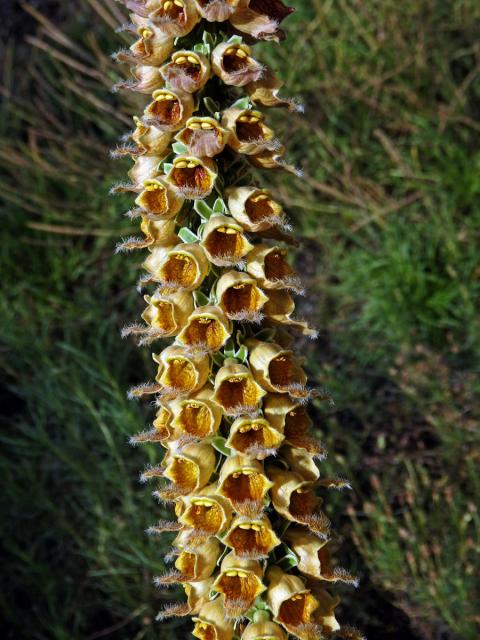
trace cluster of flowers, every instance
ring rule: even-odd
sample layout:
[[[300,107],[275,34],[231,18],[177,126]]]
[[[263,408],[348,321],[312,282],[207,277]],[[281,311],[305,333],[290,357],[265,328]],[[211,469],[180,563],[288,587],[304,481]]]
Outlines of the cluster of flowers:
[[[294,101],[279,98],[280,81],[252,56],[251,45],[258,40],[283,40],[279,24],[292,10],[277,0],[123,0],[131,14],[130,30],[139,36],[129,49],[116,54],[118,61],[131,63],[131,78],[117,85],[152,97],[141,117],[134,117],[135,128],[116,153],[130,155],[134,160],[129,183],[117,186],[116,191],[132,191],[137,195],[130,217],[140,217],[144,239],[129,238],[120,249],[148,248],[141,286],[154,285],[142,318],[145,324],[129,326],[124,333],[136,335],[141,345],[164,337],[176,340],[152,358],[159,365],[155,382],[131,389],[132,397],[155,393],[158,410],[151,430],[132,437],[132,443],[157,442],[167,450],[161,464],[145,469],[142,480],[160,478],[163,483],[155,494],[161,501],[173,503],[177,520],[159,522],[150,532],[178,532],[173,544],[174,570],[156,579],[158,585],[182,583],[187,601],[167,606],[160,616],[193,615],[195,636],[201,640],[285,640],[288,633],[303,640],[335,635],[345,638],[360,638],[354,629],[340,626],[333,611],[339,601],[324,589],[325,582],[356,582],[348,572],[332,566],[329,552],[330,522],[322,510],[318,489],[345,486],[345,481],[320,477],[317,462],[325,452],[310,434],[311,422],[304,405],[312,394],[299,360],[291,350],[291,331],[313,336],[315,331],[292,317],[295,305],[291,294],[301,292],[300,280],[287,262],[285,244],[292,242],[283,209],[267,189],[257,186],[249,175],[252,167],[294,170],[283,159],[284,149],[265,122],[261,107],[297,108]],[[238,87],[244,87],[247,95],[239,98]]]

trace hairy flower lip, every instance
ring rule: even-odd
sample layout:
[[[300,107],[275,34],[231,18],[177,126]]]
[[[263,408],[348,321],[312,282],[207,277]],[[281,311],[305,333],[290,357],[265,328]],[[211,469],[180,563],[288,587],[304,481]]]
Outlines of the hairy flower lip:
[[[264,499],[272,484],[264,472],[262,464],[258,461],[250,459],[242,455],[236,455],[228,458],[224,463],[220,471],[217,493],[229,500],[237,513],[249,517],[255,517],[262,512]]]
[[[231,18],[230,21],[236,30],[249,35],[260,40],[272,40],[279,41],[284,39],[284,34],[278,27],[282,20],[296,9],[284,5],[280,0],[270,0],[267,2],[260,0],[248,0],[247,2],[243,2]]]
[[[167,182],[179,193],[187,199],[202,199],[208,196],[212,192],[217,176],[217,171],[215,163],[209,158],[199,158],[194,156],[182,155],[175,158],[172,166],[166,177]]]
[[[217,485],[215,483],[204,487],[199,491],[184,497],[180,498],[177,504],[176,513],[180,522],[200,537],[219,534],[226,530],[229,526],[232,518],[232,508],[230,502],[224,497],[217,494],[216,491]]]
[[[241,454],[260,460],[274,454],[285,438],[282,433],[273,428],[268,421],[263,418],[257,418],[239,417],[232,423],[226,445]]]
[[[200,16],[193,0],[181,0],[175,3],[168,0],[160,0],[159,6],[149,12],[149,18],[162,32],[169,36],[181,37],[187,35],[200,20]]]
[[[220,596],[202,606],[197,616],[192,618],[195,625],[192,635],[200,640],[232,640],[234,633],[234,626],[225,616]]]
[[[210,537],[203,541],[202,545],[196,548],[192,548],[189,543],[189,532],[182,529],[173,542],[173,547],[178,556],[175,562],[175,566],[180,574],[179,582],[195,582],[204,580],[210,577],[216,568],[217,561],[221,553],[220,543],[218,539],[214,537]]]
[[[208,116],[192,116],[187,121],[184,128],[176,135],[176,139],[186,145],[189,151],[193,156],[202,157],[213,157],[222,152],[229,137],[229,132],[221,126],[216,119]]]
[[[117,91],[120,89],[129,89],[129,90],[144,94],[151,95],[153,91],[160,88],[163,84],[163,79],[158,68],[154,66],[139,64],[131,69],[131,79],[120,81],[113,86],[113,91]]]
[[[243,516],[236,516],[232,522],[229,529],[222,541],[226,545],[232,549],[237,557],[253,559],[262,559],[267,558],[269,553],[282,542],[274,532],[270,521],[266,515],[259,518],[246,518]]]
[[[228,19],[236,10],[239,4],[240,0],[194,0],[195,5],[201,16],[210,22],[222,22]]]
[[[141,317],[149,326],[161,333],[162,337],[168,337],[175,336],[181,329],[184,325],[189,315],[193,310],[193,299],[190,293],[181,291],[167,296],[161,293],[157,292],[151,296],[147,295],[144,298],[148,305]]]
[[[231,215],[247,230],[255,233],[269,229],[276,224],[284,225],[284,214],[281,206],[272,199],[268,189],[262,189],[254,187],[242,186],[240,187],[227,188],[226,192],[228,199],[228,207]]]
[[[212,53],[211,62],[213,72],[226,84],[240,87],[246,85],[259,79],[264,71],[264,67],[251,57],[251,49],[245,44],[233,44],[228,42],[224,42],[216,46]]]
[[[243,109],[231,108],[224,111],[222,117],[222,126],[231,133],[227,143],[235,152],[250,155],[255,155],[270,147],[274,142],[274,132],[264,124],[264,117],[261,112],[249,109]]]
[[[217,266],[225,267],[232,266],[236,264],[253,249],[253,245],[249,242],[243,233],[243,229],[232,217],[224,215],[216,215],[211,217],[204,227],[200,244],[204,249],[210,261]]]
[[[209,373],[210,365],[208,356],[204,355],[196,355],[188,352],[185,348],[175,345],[171,345],[163,350],[160,354],[152,354],[152,357],[159,365],[156,377],[157,382],[165,388],[168,392],[172,394],[172,398],[182,394],[193,393],[203,387],[207,381]]]
[[[145,108],[142,122],[147,126],[152,125],[161,131],[168,132],[173,132],[182,129],[185,123],[192,114],[194,109],[194,104],[192,94],[177,89],[169,88],[163,88],[157,90],[152,93],[152,100]]]
[[[164,476],[170,480],[174,485],[177,490],[190,492],[196,491],[205,486],[209,481],[215,467],[215,454],[213,448],[207,443],[196,443],[185,445],[181,451],[176,450],[175,444],[168,443],[168,451],[162,464],[164,465]]]
[[[234,320],[257,321],[258,316],[261,316],[262,310],[268,299],[262,290],[257,286],[257,282],[254,277],[242,272],[234,271],[226,271],[217,282],[216,293],[219,301],[219,305],[230,319]]]
[[[282,325],[286,327],[300,332],[304,335],[313,339],[317,338],[317,331],[311,328],[307,322],[291,318],[291,315],[295,309],[295,303],[289,293],[283,290],[273,289],[268,291],[268,300],[264,308],[266,317],[275,325]]]
[[[225,344],[231,335],[233,329],[231,321],[226,317],[222,310],[215,306],[207,305],[208,306],[197,307],[190,315],[182,330],[177,337],[177,342],[191,349],[203,350],[211,353],[219,351]]]
[[[298,293],[302,293],[303,289],[295,273],[285,260],[286,250],[277,246],[272,246],[261,243],[256,245],[254,249],[249,253],[247,263],[247,272],[256,278],[262,288],[269,289],[286,289],[292,290]]]
[[[172,54],[171,61],[161,67],[160,71],[165,81],[175,89],[190,93],[194,93],[202,88],[208,80],[210,73],[210,63],[207,57],[200,53],[189,50],[179,50]]]
[[[194,291],[199,287],[209,272],[210,267],[206,256],[202,248],[198,244],[192,243],[179,244],[169,249],[161,247],[152,249],[149,256],[142,265],[165,289],[183,289],[187,291]]]
[[[227,415],[236,417],[243,414],[252,414],[258,411],[261,399],[265,395],[265,391],[256,383],[250,370],[243,365],[226,363],[216,374],[214,386],[214,400],[224,411]]]

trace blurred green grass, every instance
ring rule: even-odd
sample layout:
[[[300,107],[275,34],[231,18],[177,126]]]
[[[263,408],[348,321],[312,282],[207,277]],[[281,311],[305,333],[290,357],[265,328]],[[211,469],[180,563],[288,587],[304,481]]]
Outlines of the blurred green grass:
[[[341,589],[345,614],[374,638],[476,638],[480,618],[474,565],[478,560],[478,427],[479,257],[480,9],[476,1],[301,0],[289,22],[287,46],[261,45],[262,54],[286,81],[285,92],[305,100],[306,116],[273,113],[271,119],[288,142],[290,158],[305,170],[304,180],[268,175],[304,240],[296,259],[310,294],[299,306],[321,329],[318,343],[303,345],[312,379],[330,388],[336,407],[314,406],[319,432],[331,451],[326,467],[351,478],[355,494],[330,497],[331,514],[345,540],[339,556],[364,576],[359,592]],[[136,98],[108,93],[120,72],[107,57],[122,43],[112,29],[122,19],[113,0],[90,0],[74,10],[59,3],[51,22],[25,17],[25,39],[9,39],[4,54],[0,127],[4,235],[0,257],[4,288],[0,364],[4,373],[2,435],[4,585],[0,605],[11,638],[154,638],[160,629],[150,624],[160,606],[176,594],[154,590],[150,578],[161,570],[167,546],[142,534],[163,513],[137,481],[137,471],[159,456],[155,449],[130,450],[127,437],[149,423],[151,410],[125,401],[125,389],[153,373],[148,353],[119,340],[119,328],[138,314],[142,304],[134,289],[140,257],[112,255],[118,236],[129,234],[129,222],[121,215],[130,205],[121,198],[107,198],[108,186],[122,179],[128,164],[112,163],[107,157],[135,111]],[[190,629],[181,622],[161,623],[162,638],[182,637]]]

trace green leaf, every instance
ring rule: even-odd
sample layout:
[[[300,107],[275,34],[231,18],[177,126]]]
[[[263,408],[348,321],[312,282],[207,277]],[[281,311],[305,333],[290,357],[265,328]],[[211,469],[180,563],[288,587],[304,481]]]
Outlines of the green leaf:
[[[204,221],[208,221],[213,214],[213,210],[209,207],[205,201],[201,200],[196,200],[194,205],[194,209],[200,216]]]
[[[248,109],[251,107],[251,103],[249,97],[247,96],[239,99],[231,105],[231,108],[242,109]]]
[[[236,354],[235,353],[235,346],[233,340],[230,338],[227,342],[224,349],[224,353],[225,357],[235,358]]]
[[[203,43],[209,47],[209,48],[213,48],[215,45],[215,40],[212,34],[208,31],[204,31],[202,37]]]
[[[199,290],[195,290],[193,294],[195,302],[198,306],[206,306],[210,304],[210,301],[206,294]]]
[[[242,44],[243,41],[241,36],[235,35],[234,34],[227,42],[230,44]]]
[[[196,234],[188,228],[187,227],[183,227],[179,230],[178,235],[182,241],[182,242],[187,243],[194,243],[198,241],[198,238]]]
[[[288,570],[298,565],[298,559],[294,552],[285,544],[283,544],[282,547],[286,552],[284,556],[277,561],[277,565],[284,570]]]
[[[231,456],[232,452],[230,448],[226,446],[226,438],[225,438],[221,436],[217,436],[212,439],[212,445],[215,449],[221,453],[226,456]]]
[[[173,164],[171,163],[163,163],[163,170],[165,174],[169,173],[173,166]]]
[[[220,107],[216,102],[209,97],[204,97],[203,100],[205,107],[209,113],[213,116],[215,116],[215,113],[219,111]]]
[[[193,51],[197,53],[200,53],[206,56],[209,56],[210,52],[210,46],[207,44],[197,44],[193,47]]]
[[[172,144],[172,150],[176,153],[174,154],[180,155],[185,154],[188,150],[187,146],[181,142],[178,141]]]
[[[239,349],[236,351],[235,356],[238,359],[243,363],[246,363],[248,358],[248,349],[245,345],[241,345]]]
[[[226,206],[222,198],[217,198],[214,203],[213,206],[213,211],[216,213],[225,213],[226,211]]]
[[[223,354],[219,353],[214,353],[212,357],[213,361],[216,365],[220,367],[223,366],[224,362],[224,358]]]

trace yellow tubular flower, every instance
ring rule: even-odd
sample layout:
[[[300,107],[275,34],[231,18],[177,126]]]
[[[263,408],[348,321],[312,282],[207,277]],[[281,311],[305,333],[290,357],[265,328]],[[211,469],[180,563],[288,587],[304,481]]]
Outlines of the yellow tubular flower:
[[[262,512],[264,499],[272,484],[265,474],[261,463],[241,455],[231,456],[226,460],[221,469],[218,482],[218,494],[228,499],[237,513],[248,517],[257,515]]]
[[[222,119],[222,126],[230,133],[227,144],[236,152],[248,155],[255,155],[270,147],[273,143],[274,136],[274,132],[263,123],[264,117],[261,112],[247,109],[242,110],[235,108],[225,110]]]
[[[173,397],[196,392],[203,387],[207,380],[210,366],[208,356],[203,354],[195,354],[190,352],[183,347],[173,345],[163,350],[160,354],[152,354],[153,360],[159,364],[156,379],[161,386]]]
[[[167,176],[167,180],[176,192],[187,199],[202,199],[208,196],[212,192],[217,175],[217,171],[215,163],[208,158],[199,158],[192,156],[179,156],[174,159],[172,167]]]
[[[154,580],[159,587],[178,583],[185,592],[184,601],[164,605],[156,619],[193,615],[193,637],[201,640],[317,640],[337,635],[345,640],[363,640],[356,631],[338,624],[334,611],[338,601],[320,585],[337,582],[356,585],[356,579],[330,558],[330,521],[322,510],[321,491],[348,486],[347,480],[325,477],[319,464],[326,454],[315,433],[306,405],[316,392],[308,388],[301,355],[295,347],[294,334],[315,338],[316,332],[295,313],[295,295],[304,292],[286,249],[297,244],[276,190],[264,188],[254,168],[301,172],[284,160],[285,148],[268,125],[270,107],[301,111],[295,100],[281,97],[282,81],[252,53],[257,42],[285,39],[280,22],[294,10],[279,0],[122,0],[128,11],[133,44],[115,57],[131,67],[116,86],[140,94],[130,104],[139,106],[132,130],[111,155],[133,159],[126,181],[113,187],[111,193],[130,193],[133,203],[126,215],[140,223],[141,237],[129,237],[117,245],[117,251],[147,250],[140,262],[144,272],[137,283],[147,305],[141,316],[143,323],[128,325],[121,334],[137,336],[138,345],[161,344],[151,356],[158,366],[154,380],[131,388],[129,397],[154,397],[155,414],[152,427],[129,438],[132,444],[152,443],[151,462],[140,475],[140,481],[159,482],[152,495],[172,510],[147,529],[149,534],[176,534],[166,560],[173,559],[172,570]]]
[[[218,281],[216,291],[220,306],[231,320],[255,322],[260,322],[263,316],[262,310],[268,299],[264,293],[257,285],[256,279],[244,273],[236,271],[228,271],[222,275]]]
[[[264,67],[251,56],[251,51],[250,47],[244,44],[231,44],[227,42],[218,45],[212,52],[211,62],[213,71],[225,84],[239,87],[244,86],[259,79],[263,72]]]
[[[222,541],[226,545],[231,548],[237,557],[253,559],[261,559],[266,558],[271,551],[282,542],[280,540],[273,530],[270,520],[265,516],[253,519],[242,516],[237,516],[231,524],[230,528]]]
[[[209,266],[208,261],[202,248],[196,244],[180,244],[175,247],[168,249],[160,248],[152,250],[149,257],[143,262],[143,267],[153,275],[163,288],[172,290],[179,289],[183,289],[186,291],[194,291],[199,287],[207,275],[209,270]]]
[[[229,132],[220,125],[218,121],[211,117],[206,116],[202,117],[198,116],[193,116],[187,120],[185,127],[175,136],[178,141],[186,145],[190,153],[194,156],[201,157],[213,157],[223,151],[229,136]]]
[[[214,401],[222,408],[226,415],[235,417],[245,414],[257,414],[261,400],[266,392],[256,383],[250,370],[244,365],[233,363],[229,363],[227,360],[224,366],[220,368],[215,377],[214,392]]]
[[[218,430],[221,423],[222,415],[220,407],[212,400],[213,394],[213,389],[209,386],[205,386],[198,392],[187,399],[175,400],[171,402],[170,408],[173,415],[172,426],[179,436],[190,436],[196,438],[203,438],[215,435]]]
[[[230,448],[241,454],[260,460],[274,454],[282,443],[284,439],[283,434],[272,427],[268,421],[262,418],[239,417],[231,425],[226,445]]]
[[[192,635],[200,640],[232,640],[234,633],[234,627],[231,621],[226,618],[222,603],[222,597],[217,597],[216,599],[203,605],[199,612],[197,617],[191,618],[195,625]]]
[[[255,600],[266,588],[262,583],[263,571],[259,562],[254,560],[238,558],[233,553],[229,553],[223,560],[220,568],[220,572],[213,585],[213,589],[222,595],[224,611],[227,618],[236,618],[242,615],[251,607]]]
[[[234,218],[248,231],[258,233],[256,232],[264,231],[276,225],[281,224],[284,217],[282,206],[271,198],[269,190],[252,187],[234,187],[227,190],[229,211]]]
[[[262,622],[253,622],[248,625],[243,632],[240,640],[287,640],[287,636],[279,625],[270,621],[264,621]]]
[[[215,306],[208,305],[208,306],[199,307],[191,314],[177,338],[177,342],[187,347],[213,352],[219,351],[224,345],[232,333],[232,325],[229,319],[225,315],[222,310]]]
[[[225,267],[237,265],[241,260],[253,247],[244,235],[242,227],[233,218],[223,215],[216,215],[211,217],[203,229],[201,244],[210,262],[218,266]]]
[[[208,59],[205,55],[193,51],[185,50],[180,50],[173,54],[170,62],[162,66],[160,71],[164,79],[169,85],[175,89],[189,93],[194,93],[203,87],[208,80],[210,73],[210,63]]]

